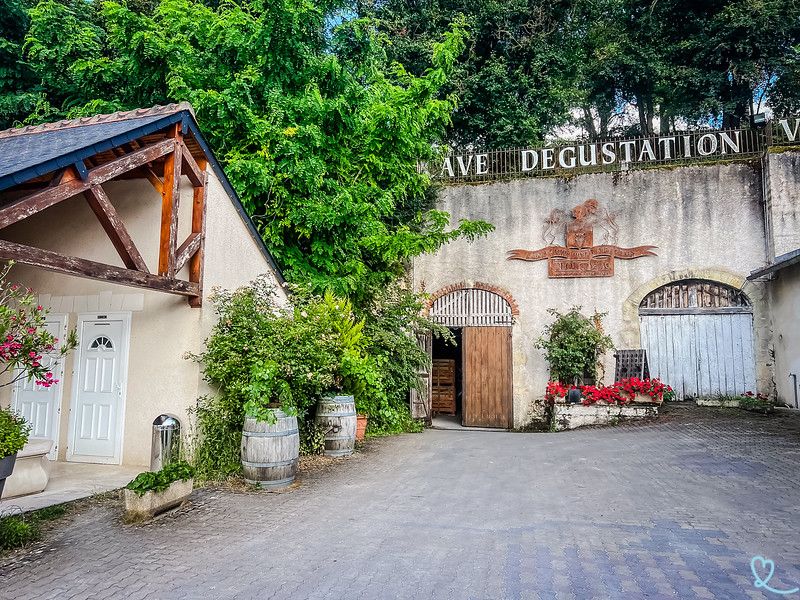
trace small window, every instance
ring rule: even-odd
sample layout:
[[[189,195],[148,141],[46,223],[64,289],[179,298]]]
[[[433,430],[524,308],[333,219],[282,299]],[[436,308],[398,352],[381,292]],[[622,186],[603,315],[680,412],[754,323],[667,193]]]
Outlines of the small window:
[[[90,349],[95,350],[99,349],[106,350],[113,350],[113,345],[112,341],[108,338],[104,336],[99,336],[90,344]]]

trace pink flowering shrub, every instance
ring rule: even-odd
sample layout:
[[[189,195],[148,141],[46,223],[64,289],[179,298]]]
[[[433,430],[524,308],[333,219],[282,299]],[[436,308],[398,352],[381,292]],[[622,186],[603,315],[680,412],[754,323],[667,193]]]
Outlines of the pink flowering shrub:
[[[7,275],[13,263],[9,263],[0,273],[0,375],[10,372],[14,375],[0,386],[7,386],[24,377],[35,380],[36,385],[48,387],[59,382],[53,376],[50,366],[51,362],[42,358],[46,355],[55,360],[61,359],[77,346],[76,332],[72,330],[59,349],[59,340],[46,330],[45,325],[47,310],[36,303],[32,290],[7,282]]]

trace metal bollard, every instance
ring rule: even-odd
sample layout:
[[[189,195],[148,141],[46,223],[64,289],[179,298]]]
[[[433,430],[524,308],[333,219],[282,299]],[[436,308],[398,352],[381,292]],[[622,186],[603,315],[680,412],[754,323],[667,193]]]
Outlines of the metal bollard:
[[[150,471],[159,471],[165,466],[179,460],[180,448],[180,432],[181,428],[180,421],[175,417],[165,414],[157,416],[153,423],[151,454]]]

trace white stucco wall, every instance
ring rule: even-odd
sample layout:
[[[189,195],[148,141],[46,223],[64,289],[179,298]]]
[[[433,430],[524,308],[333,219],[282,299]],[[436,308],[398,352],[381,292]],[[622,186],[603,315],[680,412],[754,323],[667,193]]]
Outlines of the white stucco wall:
[[[773,254],[769,258],[769,263],[776,257],[800,248],[800,179],[800,152],[790,151],[772,152],[767,154],[768,170],[766,181],[768,188],[767,201],[768,207],[767,216],[771,231],[771,242]]]
[[[580,304],[585,314],[608,312],[603,324],[618,348],[639,348],[638,304],[646,294],[669,281],[691,277],[710,279],[744,289],[754,304],[758,390],[768,392],[772,370],[769,355],[769,317],[760,284],[744,284],[749,271],[764,265],[767,258],[760,168],[756,165],[741,163],[575,176],[571,178],[530,179],[448,187],[441,191],[437,208],[450,213],[453,225],[461,219],[483,219],[497,227],[488,237],[472,243],[458,241],[445,246],[434,255],[419,257],[414,264],[415,289],[433,293],[451,284],[480,282],[503,288],[517,301],[520,313],[513,328],[514,426],[524,425],[543,396],[550,369],[541,352],[532,346],[550,320],[547,308],[566,310]],[[531,262],[506,259],[509,249],[537,250],[547,245],[542,238],[543,222],[555,207],[567,211],[593,197],[607,210],[617,214],[620,247],[655,245],[658,256],[616,261],[614,277],[561,279],[549,278],[547,261]],[[607,384],[613,379],[614,360],[610,352],[605,358]],[[602,243],[602,233],[595,227],[594,245]],[[563,230],[555,243],[564,245]]]
[[[800,381],[800,263],[778,271],[774,280],[770,282],[770,298],[774,331],[773,340],[775,355],[775,384],[778,400],[795,407],[794,379],[789,377],[791,373],[795,373]]]
[[[76,327],[79,310],[100,311],[133,306],[125,403],[125,415],[122,463],[128,465],[149,466],[152,420],[161,413],[175,414],[187,425],[186,409],[208,390],[198,364],[182,357],[187,352],[201,352],[204,341],[216,320],[213,305],[205,299],[202,308],[190,308],[186,297],[58,274],[19,265],[12,268],[11,279],[35,289],[45,304],[52,304],[54,312],[69,307],[69,328]],[[235,288],[270,270],[269,265],[216,176],[210,171],[208,188],[204,275],[204,295],[210,293],[212,286]],[[119,266],[123,265],[84,198],[80,195],[61,203],[2,231],[5,239]],[[160,223],[161,197],[145,179],[108,182],[103,186],[151,271],[156,273]],[[59,460],[66,456],[74,354],[65,360],[65,372],[62,382],[64,396],[60,427]],[[179,245],[190,232],[192,193],[191,184],[184,177],[179,218]],[[10,389],[4,387],[0,401],[6,406],[10,401]],[[287,295],[275,282],[282,303]],[[178,276],[187,279],[187,266]]]

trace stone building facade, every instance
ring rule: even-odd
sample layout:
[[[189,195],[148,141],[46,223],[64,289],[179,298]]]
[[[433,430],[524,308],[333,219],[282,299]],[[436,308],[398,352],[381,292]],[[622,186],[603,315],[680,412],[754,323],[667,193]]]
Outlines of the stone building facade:
[[[777,256],[800,248],[800,151],[774,146],[745,157],[717,156],[718,160],[701,164],[654,165],[650,168],[578,173],[564,171],[548,176],[495,180],[482,174],[481,181],[464,181],[442,188],[437,208],[450,214],[453,224],[461,219],[484,220],[496,226],[492,234],[473,242],[457,241],[415,261],[412,271],[415,289],[430,294],[431,315],[454,330],[461,346],[453,350],[432,342],[432,358],[448,356],[455,363],[455,395],[461,397],[452,412],[461,413],[466,394],[492,396],[497,388],[479,384],[497,369],[505,370],[504,353],[464,347],[462,334],[470,327],[503,326],[509,331],[509,381],[499,385],[512,398],[505,404],[483,397],[479,411],[506,411],[506,426],[519,427],[542,415],[550,367],[534,344],[552,318],[547,309],[563,312],[580,305],[584,314],[605,313],[602,324],[618,349],[647,349],[650,372],[685,396],[760,392],[793,403],[791,391],[780,378],[797,360],[797,346],[789,347],[780,330],[798,326],[797,302],[786,298],[791,291],[773,290],[768,276],[747,278],[752,272],[774,263]],[[613,383],[615,370],[613,351],[602,357],[601,383]],[[418,417],[430,409],[423,398],[411,403]],[[798,278],[796,269],[785,272],[783,290]],[[472,351],[485,352],[482,362],[468,359]]]

